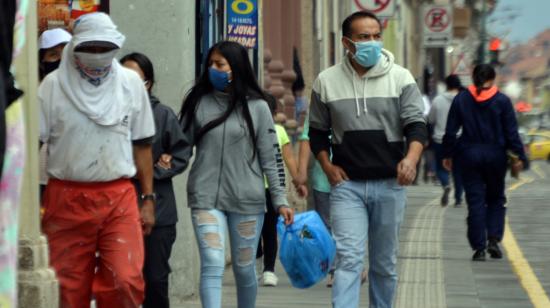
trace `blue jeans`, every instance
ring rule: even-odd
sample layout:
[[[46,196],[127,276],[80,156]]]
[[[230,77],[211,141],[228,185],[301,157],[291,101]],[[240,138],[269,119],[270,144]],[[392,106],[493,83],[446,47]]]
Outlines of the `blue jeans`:
[[[264,217],[264,213],[249,215],[221,211],[214,209],[208,210],[192,209],[192,216],[193,225],[198,244],[201,264],[200,283],[200,297],[203,308],[221,308],[222,283],[225,266],[225,235],[227,229],[230,237],[232,265],[237,287],[238,308],[255,308],[257,289],[257,279],[255,271],[255,257]]]
[[[346,181],[332,188],[330,197],[331,209],[332,230],[336,243],[337,252],[336,267],[332,292],[332,303],[334,308],[353,308],[359,306],[361,272],[363,271],[366,246],[368,238],[369,262],[369,291],[370,307],[391,307],[396,289],[397,283],[397,274],[396,267],[399,242],[398,237],[399,229],[404,216],[406,204],[406,189],[396,183],[396,178],[387,180],[359,181]]]
[[[444,188],[450,185],[449,173],[443,166],[443,148],[442,144],[434,143],[431,143],[435,153],[436,165],[436,175],[441,184]],[[460,172],[460,160],[456,159],[453,159],[453,167],[452,172],[454,188],[454,195],[456,203],[461,203],[462,199],[463,191],[463,187],[462,178]]]

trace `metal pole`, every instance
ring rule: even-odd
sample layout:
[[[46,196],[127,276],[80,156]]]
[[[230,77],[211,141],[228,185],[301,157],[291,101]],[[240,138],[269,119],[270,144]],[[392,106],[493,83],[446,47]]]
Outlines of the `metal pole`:
[[[487,9],[486,0],[482,0],[481,22],[480,41],[479,54],[478,63],[481,64],[485,63],[485,55],[486,29]]]

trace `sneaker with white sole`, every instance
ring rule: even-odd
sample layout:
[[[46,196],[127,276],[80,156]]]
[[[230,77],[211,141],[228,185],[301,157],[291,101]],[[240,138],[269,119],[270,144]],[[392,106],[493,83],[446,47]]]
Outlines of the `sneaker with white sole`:
[[[269,271],[265,271],[264,273],[263,271],[262,282],[264,286],[277,286],[278,281],[278,277],[275,274],[275,273]]]

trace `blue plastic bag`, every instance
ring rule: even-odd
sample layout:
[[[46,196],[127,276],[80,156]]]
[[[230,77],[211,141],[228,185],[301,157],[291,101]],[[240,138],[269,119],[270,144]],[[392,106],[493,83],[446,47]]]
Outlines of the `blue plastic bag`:
[[[280,243],[280,247],[279,254],[282,265],[290,279],[292,285],[297,288],[308,288],[325,278],[330,269],[334,259],[336,250],[334,241],[319,215],[314,211],[309,211],[295,215],[294,223],[286,227],[283,220],[280,216],[277,227]]]

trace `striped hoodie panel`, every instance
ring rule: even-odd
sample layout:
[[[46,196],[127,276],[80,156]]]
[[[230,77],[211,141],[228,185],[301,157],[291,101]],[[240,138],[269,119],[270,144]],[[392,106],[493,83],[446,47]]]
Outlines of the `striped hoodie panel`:
[[[354,71],[347,56],[343,62],[322,72],[314,83],[310,111],[310,129],[322,131],[332,131],[332,140],[333,162],[342,167],[351,179],[378,179],[396,177],[396,165],[405,155],[405,134],[407,126],[414,123],[426,124],[423,115],[424,107],[420,92],[410,72],[402,67],[393,63],[393,55],[384,49],[383,56],[378,64],[361,77]]]

